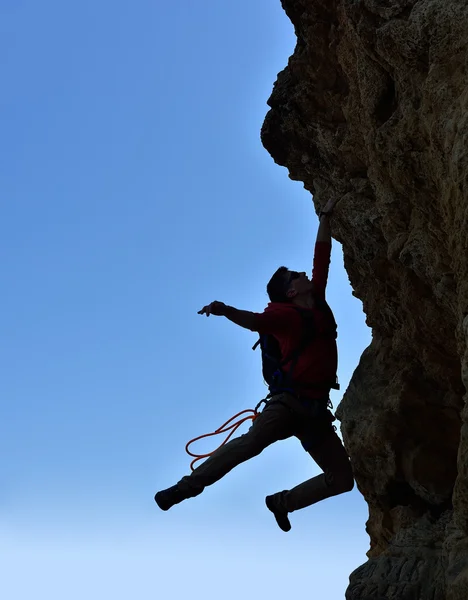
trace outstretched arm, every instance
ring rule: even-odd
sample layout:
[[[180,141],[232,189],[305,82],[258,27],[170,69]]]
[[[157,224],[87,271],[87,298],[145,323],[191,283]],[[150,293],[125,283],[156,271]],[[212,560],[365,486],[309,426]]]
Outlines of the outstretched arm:
[[[253,331],[255,330],[255,313],[249,311],[239,310],[235,308],[218,301],[214,301],[200,310],[198,314],[209,316],[212,314],[216,316],[224,316],[237,325]]]

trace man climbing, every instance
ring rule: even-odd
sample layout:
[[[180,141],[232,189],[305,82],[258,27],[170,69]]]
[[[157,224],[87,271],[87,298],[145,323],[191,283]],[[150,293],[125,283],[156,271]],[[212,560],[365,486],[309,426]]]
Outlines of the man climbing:
[[[320,221],[315,248],[312,279],[308,279],[306,274],[279,267],[267,285],[270,302],[262,314],[240,310],[216,301],[204,307],[198,314],[223,316],[239,326],[264,334],[270,334],[276,339],[284,359],[281,365],[281,372],[289,375],[287,391],[279,389],[273,392],[263,411],[258,415],[247,433],[232,440],[217,450],[189,475],[182,478],[176,485],[155,494],[155,501],[163,511],[186,499],[199,495],[205,487],[217,481],[239,464],[259,454],[273,442],[295,436],[321,469],[323,473],[304,482],[290,490],[285,490],[266,497],[266,505],[274,515],[279,526],[284,531],[289,531],[291,527],[288,514],[322,500],[352,490],[354,483],[351,466],[345,450],[332,424],[335,418],[328,409],[330,388],[336,387],[337,358],[336,325],[332,313],[324,299],[331,254],[330,216],[337,201],[331,199],[320,213]],[[306,319],[314,334],[303,344]]]

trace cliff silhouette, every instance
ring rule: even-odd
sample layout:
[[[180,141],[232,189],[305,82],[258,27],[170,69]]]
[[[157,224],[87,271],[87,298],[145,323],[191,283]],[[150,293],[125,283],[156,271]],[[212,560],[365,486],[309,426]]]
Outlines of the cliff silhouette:
[[[285,69],[277,76],[262,131],[262,142],[277,163],[287,168],[293,180],[300,180],[313,195],[317,210],[331,197],[343,197],[333,219],[333,235],[343,246],[344,260],[354,295],[362,300],[368,326],[372,328],[372,342],[362,356],[337,412],[358,487],[370,507],[367,528],[370,540],[367,562],[351,574],[347,600],[468,600],[468,413],[465,405],[468,382],[468,1],[460,0],[282,0],[283,7],[295,27],[297,45]]]

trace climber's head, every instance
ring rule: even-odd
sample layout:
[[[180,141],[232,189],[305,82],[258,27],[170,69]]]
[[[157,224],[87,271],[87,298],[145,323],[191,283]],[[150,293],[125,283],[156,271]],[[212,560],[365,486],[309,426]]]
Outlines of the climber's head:
[[[267,292],[271,302],[292,302],[295,297],[307,294],[313,291],[313,284],[308,278],[304,272],[291,271],[283,266],[276,271],[270,280],[267,286]]]

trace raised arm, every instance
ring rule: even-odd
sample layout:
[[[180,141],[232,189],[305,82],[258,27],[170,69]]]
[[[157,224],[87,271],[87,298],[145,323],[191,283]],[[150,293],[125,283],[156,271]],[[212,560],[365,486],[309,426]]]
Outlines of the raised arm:
[[[337,199],[329,200],[325,206],[321,211],[319,217],[319,225],[314,252],[312,278],[315,294],[324,298],[327,283],[331,253],[331,244],[332,240],[331,236],[330,217],[339,198]]]
[[[337,204],[342,197],[338,197],[335,199],[330,199],[326,204],[321,210],[319,214],[319,222],[320,220],[316,242],[327,242],[331,244],[331,234],[330,221],[329,219],[332,214],[336,204]]]
[[[326,242],[331,244],[331,237],[330,216],[330,212],[326,212],[322,211],[319,216],[320,220],[317,235],[316,242]]]
[[[331,257],[331,237],[329,233],[327,238],[327,230],[323,226],[323,221],[327,220],[327,227],[329,232],[328,216],[321,217],[321,222],[315,246],[312,275],[313,290],[315,295],[324,298],[328,277],[329,268]],[[324,234],[321,239],[320,234]]]

